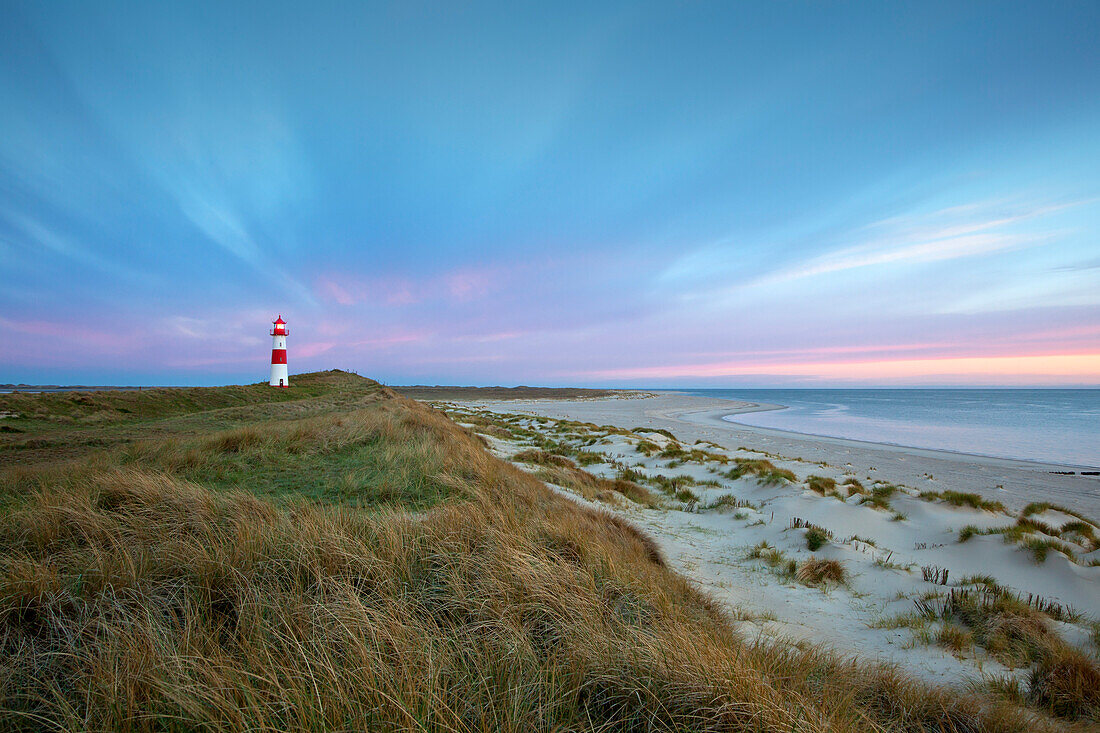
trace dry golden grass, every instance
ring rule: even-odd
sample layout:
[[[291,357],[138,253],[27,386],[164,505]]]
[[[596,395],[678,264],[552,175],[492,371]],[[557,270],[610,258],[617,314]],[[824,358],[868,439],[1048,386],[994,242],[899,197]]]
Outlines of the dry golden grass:
[[[747,643],[734,633],[722,609],[666,567],[653,543],[621,518],[582,507],[553,493],[532,476],[489,455],[476,438],[440,414],[402,398],[385,394],[345,414],[236,429],[163,447],[143,445],[73,466],[4,473],[8,509],[0,518],[0,730],[326,730],[479,731],[1022,731],[1067,729],[1002,701],[949,692],[911,681],[895,670],[810,652]],[[430,509],[417,512],[394,506],[365,510],[315,501],[308,491],[279,502],[240,488],[181,477],[233,457],[271,457],[293,450],[309,456],[362,444],[405,466],[404,479],[451,490]]]
[[[1036,704],[1049,710],[1056,715],[1072,718],[1082,718],[1100,723],[1100,670],[1095,661],[1080,651],[1063,645],[1058,645],[1046,653],[1031,674],[1029,683],[1031,700]]]
[[[841,584],[847,580],[847,573],[843,565],[838,560],[818,558],[810,558],[799,565],[796,576],[799,581],[809,585],[818,585],[830,583]]]
[[[536,473],[539,478],[553,484],[573,489],[589,500],[605,501],[613,504],[618,503],[618,497],[624,497],[635,503],[650,507],[660,506],[660,500],[651,491],[630,480],[601,478],[581,469],[570,459],[563,456],[536,449],[528,449],[515,454],[511,459],[519,462],[537,465],[541,467]]]

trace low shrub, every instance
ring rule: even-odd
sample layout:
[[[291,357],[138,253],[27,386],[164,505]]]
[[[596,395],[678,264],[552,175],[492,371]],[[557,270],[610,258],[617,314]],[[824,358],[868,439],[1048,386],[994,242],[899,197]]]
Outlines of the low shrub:
[[[807,548],[811,551],[815,551],[827,544],[831,536],[829,532],[820,527],[814,526],[807,530],[806,537]]]
[[[1045,655],[1031,672],[1029,679],[1029,697],[1031,702],[1060,717],[1074,719],[1085,719],[1100,723],[1100,670],[1095,661],[1078,650],[1062,646]]]
[[[831,559],[811,558],[799,565],[796,576],[799,581],[807,585],[821,585],[829,583],[842,584],[847,581],[847,573],[843,565],[839,561]]]
[[[951,623],[945,623],[940,628],[937,634],[937,642],[955,654],[960,654],[970,649],[974,643],[974,636],[972,632],[966,628],[957,624]]]

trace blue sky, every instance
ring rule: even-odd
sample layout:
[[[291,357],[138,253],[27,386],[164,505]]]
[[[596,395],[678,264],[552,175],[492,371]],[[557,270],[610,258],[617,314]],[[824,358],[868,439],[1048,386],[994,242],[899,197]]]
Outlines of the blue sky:
[[[347,367],[391,383],[686,385],[1100,384],[1100,3],[624,3],[538,4],[0,3],[0,340],[0,382],[218,383],[265,379],[269,321],[281,312],[290,324],[290,372]]]

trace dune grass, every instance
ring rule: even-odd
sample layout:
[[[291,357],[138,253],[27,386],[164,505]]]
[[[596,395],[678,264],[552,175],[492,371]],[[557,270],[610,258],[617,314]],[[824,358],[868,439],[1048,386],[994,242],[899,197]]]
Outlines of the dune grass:
[[[1023,513],[1015,524],[1000,527],[980,528],[974,525],[963,526],[958,535],[958,542],[966,542],[975,536],[994,535],[1001,535],[1005,544],[1016,543],[1031,553],[1033,560],[1038,564],[1044,563],[1052,550],[1060,553],[1073,562],[1079,562],[1078,551],[1089,552],[1097,548],[1097,537],[1095,526],[1089,522],[1082,520],[1067,522],[1058,529]]]
[[[799,581],[807,585],[826,585],[830,583],[837,585],[847,582],[847,572],[842,563],[834,559],[810,558],[799,565],[796,576]]]
[[[1096,525],[1094,521],[1077,511],[1061,505],[1045,501],[1043,502],[1032,502],[1025,506],[1021,513],[1021,517],[1029,517],[1035,514],[1040,514],[1049,511],[1057,511],[1090,523]]]
[[[848,477],[844,480],[843,485],[847,490],[848,497],[857,494],[863,494],[867,492],[863,484],[856,477]]]
[[[810,490],[823,496],[835,491],[837,485],[835,479],[814,475],[807,477],[807,486]]]
[[[879,509],[887,510],[891,509],[890,498],[899,490],[896,486],[889,484],[879,484],[872,487],[870,494],[864,494],[860,501],[861,505],[868,505],[874,508]]]
[[[731,493],[727,493],[719,496],[714,499],[701,508],[704,510],[727,510],[731,509],[735,510],[743,508],[758,509],[757,505],[750,501],[742,499]]]
[[[666,429],[641,427],[636,427],[631,430],[631,432],[640,434],[647,433],[659,434],[673,441],[678,442],[678,440],[673,433]]]
[[[920,614],[925,619],[943,621],[938,641],[954,652],[962,652],[972,644],[978,644],[997,660],[1009,667],[1032,666],[1028,695],[1031,701],[1054,715],[1100,722],[1100,668],[1095,659],[1065,643],[1050,627],[1051,615],[1005,589],[987,584],[975,589],[952,589],[949,594],[916,601]],[[1057,615],[1062,616],[1062,607],[1057,607]]]
[[[727,478],[735,480],[747,476],[754,476],[762,485],[776,485],[796,482],[797,478],[794,473],[786,469],[779,469],[767,459],[757,459],[735,458],[735,467],[725,474]]]
[[[544,481],[572,489],[588,499],[596,501],[614,501],[615,497],[621,496],[635,503],[650,507],[660,506],[660,500],[648,490],[631,480],[624,478],[609,479],[598,477],[581,469],[571,460],[565,457],[531,449],[520,452],[512,456],[512,460],[542,466],[535,474]]]
[[[1019,731],[1064,729],[1007,701],[950,691],[912,681],[893,668],[739,638],[724,610],[666,566],[655,544],[625,520],[562,498],[526,471],[490,456],[478,437],[437,412],[363,380],[349,380],[341,394],[325,392],[277,416],[252,408],[226,417],[197,407],[186,426],[173,423],[176,412],[95,454],[5,469],[0,476],[5,510],[0,515],[0,730],[51,730],[752,731]],[[356,476],[342,492],[319,491],[328,457]],[[1057,664],[1042,687],[1059,700],[1076,701],[1072,679]],[[577,471],[555,460],[534,457],[538,471]],[[290,480],[274,480],[263,467],[281,461]]]
[[[1006,507],[999,501],[987,500],[979,494],[950,490],[946,490],[942,492],[926,491],[921,491],[918,497],[926,501],[942,501],[950,505],[960,507],[964,506],[991,512],[1004,512]]]
[[[829,542],[832,534],[820,527],[814,526],[807,529],[806,538],[807,548],[811,551],[816,551]]]

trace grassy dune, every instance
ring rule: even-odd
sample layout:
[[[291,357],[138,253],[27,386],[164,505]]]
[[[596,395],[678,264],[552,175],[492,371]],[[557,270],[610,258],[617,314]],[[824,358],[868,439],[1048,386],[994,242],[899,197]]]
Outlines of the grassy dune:
[[[353,375],[327,373],[297,377],[291,391],[252,387],[95,394],[91,404],[70,405],[59,395],[0,396],[0,409],[19,413],[0,444],[0,730],[248,730],[639,731],[643,730],[832,731],[919,730],[935,731],[1072,730],[1074,724],[1040,718],[1001,699],[951,693],[911,681],[900,672],[807,650],[754,644],[736,637],[722,609],[667,568],[648,538],[618,518],[565,500],[533,476],[489,455],[480,438],[438,412]]]

